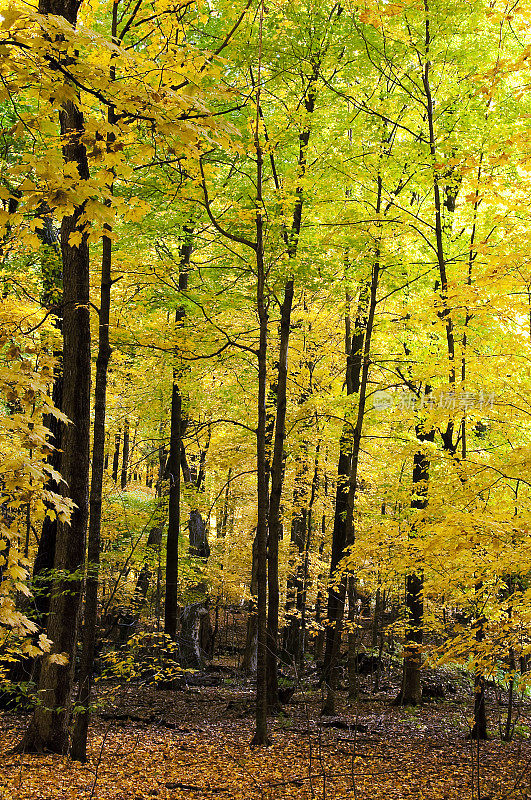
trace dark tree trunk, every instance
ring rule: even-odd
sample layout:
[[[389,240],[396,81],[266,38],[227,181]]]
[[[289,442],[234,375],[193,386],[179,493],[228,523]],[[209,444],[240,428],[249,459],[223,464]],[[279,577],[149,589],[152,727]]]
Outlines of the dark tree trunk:
[[[164,622],[165,633],[175,639],[177,634],[178,608],[178,553],[180,526],[180,486],[182,443],[182,396],[177,382],[179,376],[177,366],[173,372],[170,435],[170,443],[168,463],[168,469],[170,480],[168,508],[168,527],[166,561],[165,624]],[[192,250],[192,243],[191,239],[193,232],[185,226],[183,242],[180,249],[179,274],[179,291],[186,291],[188,287],[188,272]],[[175,323],[176,327],[182,324],[186,313],[182,306],[176,309]]]
[[[474,673],[474,723],[471,732],[467,738],[478,741],[483,740],[488,740],[487,722],[485,700],[485,678],[480,664],[476,661]],[[476,632],[475,637],[477,642],[481,643],[485,637],[486,618],[482,615],[476,620]],[[476,596],[480,593],[483,585],[479,582],[476,586]]]
[[[312,480],[311,494],[307,514],[307,527],[304,551],[304,557],[301,563],[302,576],[301,579],[301,592],[298,598],[298,606],[300,613],[301,626],[300,643],[300,664],[303,661],[306,649],[306,629],[307,599],[309,579],[310,553],[311,551],[313,508],[318,488],[319,476],[319,462],[320,442],[318,440],[315,451],[314,472]]]
[[[210,556],[210,547],[208,539],[207,523],[204,519],[200,511],[196,508],[192,507],[190,510],[188,523],[189,535],[189,551],[190,555],[204,560],[205,562]],[[192,490],[191,498],[193,498],[195,492],[199,493],[204,491],[205,463],[210,441],[210,433],[205,447],[200,454],[200,463],[199,470],[192,470],[188,463],[185,448],[183,444],[181,446],[181,462],[182,474],[187,488]]]
[[[252,675],[256,674],[257,638],[257,541],[255,536],[253,541],[252,552],[252,561],[250,591],[246,631],[246,640],[242,663],[242,670],[245,674]]]
[[[326,629],[323,679],[325,683],[329,681],[334,639],[334,628],[340,606],[340,598],[339,591],[334,585],[337,568],[344,554],[348,495],[348,482],[352,460],[352,434],[349,426],[345,425],[341,436],[336,489],[330,570],[330,584],[328,592],[327,615],[328,625]],[[365,283],[360,292],[357,314],[353,336],[350,335],[350,320],[347,314],[345,322],[346,336],[345,336],[347,360],[346,369],[346,384],[347,396],[358,392],[360,384],[361,356],[367,322],[367,309],[369,298],[369,286]]]
[[[358,468],[364,421],[370,365],[371,343],[374,326],[380,270],[380,241],[378,238],[370,284],[370,300],[361,358],[361,378],[359,384],[359,398],[356,420],[352,434],[352,449],[344,525],[344,542],[345,554],[354,541],[355,534],[354,525],[354,507],[358,482]],[[338,666],[341,644],[347,583],[346,575],[342,575],[333,634],[328,673],[328,691],[322,710],[322,714],[331,715],[335,714],[335,696],[338,680]],[[382,179],[378,173],[378,186],[376,212],[380,214],[382,193]],[[352,372],[351,379],[360,373]],[[357,357],[353,347],[351,355]]]
[[[325,631],[322,622],[322,615],[325,596],[322,587],[325,580],[325,574],[320,573],[319,578],[319,587],[316,599],[315,608],[315,620],[318,630],[313,649],[314,660],[318,662],[322,659],[325,642]],[[321,520],[321,541],[319,547],[319,556],[321,560],[323,556],[326,531],[326,518],[323,513]],[[326,478],[325,480],[325,496],[326,494]]]
[[[205,567],[211,552],[208,537],[208,520],[204,520],[201,512],[194,505],[196,496],[204,492],[205,470],[206,458],[210,444],[210,428],[209,426],[207,441],[199,456],[199,468],[192,470],[188,464],[184,444],[181,443],[181,464],[183,477],[187,488],[191,490],[190,497],[191,506],[188,520],[189,542],[188,552],[190,556],[201,561]],[[207,584],[203,578],[199,577],[195,584],[189,587],[189,593],[193,592],[194,597],[206,606],[209,601]],[[203,623],[206,621],[206,617],[202,617]]]
[[[404,705],[420,705],[422,698],[421,675],[421,653],[423,637],[423,578],[421,570],[406,576],[406,612],[407,616],[403,666],[403,677],[402,688],[394,703]],[[413,479],[411,509],[422,510],[426,508],[428,500],[428,489],[430,462],[424,451],[420,451],[414,455],[413,470]],[[426,433],[417,425],[416,434],[419,442],[433,442],[435,433],[433,430]],[[413,528],[410,535],[415,536]]]
[[[347,592],[348,592],[348,659],[347,663],[348,673],[348,697],[352,700],[357,698],[359,689],[358,670],[357,671],[359,637],[356,631],[356,609],[355,604],[356,600],[355,585],[355,580],[353,576],[349,576]]]
[[[178,604],[178,550],[180,526],[180,469],[181,425],[182,418],[181,407],[181,394],[174,374],[174,381],[172,388],[170,433],[170,442],[168,464],[169,477],[170,481],[168,508],[168,528],[166,554],[166,569],[165,612],[164,625],[165,633],[175,639],[177,634]]]
[[[271,469],[271,493],[268,520],[269,531],[268,540],[268,604],[267,637],[268,644],[267,659],[268,703],[271,709],[279,707],[278,690],[278,665],[277,660],[278,638],[279,590],[278,571],[278,543],[281,535],[280,506],[282,493],[288,364],[287,359],[291,322],[291,313],[294,289],[294,281],[291,275],[285,283],[284,297],[281,313],[279,358],[276,391],[276,413],[274,447]],[[301,180],[306,173],[308,145],[311,131],[310,120],[315,107],[315,88],[320,66],[316,64],[307,85],[304,101],[308,117],[299,134],[298,176]],[[303,187],[299,185],[296,190],[296,196],[291,227],[291,231],[284,230],[284,238],[289,258],[296,258],[301,228],[304,197]],[[271,150],[270,157],[273,175],[276,188],[280,188],[274,157]]]
[[[488,740],[487,723],[485,703],[485,679],[480,670],[475,671],[474,690],[474,724],[471,732],[468,737],[473,740]]]
[[[302,503],[302,507],[296,511],[292,519],[290,530],[290,547],[291,551],[290,570],[287,583],[286,606],[286,621],[283,645],[286,657],[289,661],[298,665],[301,659],[301,617],[302,577],[304,568],[303,556],[306,539],[308,510],[304,505],[306,501],[306,492],[303,482],[306,473],[301,472],[296,479],[296,484],[293,501],[296,508]],[[306,448],[304,448],[304,457],[306,457]]]
[[[55,230],[49,211],[45,208],[41,218],[45,223],[45,229],[38,233],[43,245],[43,254],[41,259],[43,286],[41,301],[43,306],[55,314],[55,326],[62,331],[62,264],[59,239]],[[40,629],[46,629],[53,578],[51,573],[54,563],[57,529],[57,520],[55,515],[44,518],[33,570],[32,585],[36,615],[35,620]],[[56,472],[61,473],[61,450],[63,423],[52,414],[47,414],[42,422],[49,432],[48,441],[54,449],[47,458],[47,462]],[[62,350],[54,351],[56,362],[52,392],[52,401],[55,408],[62,410],[63,383]],[[48,483],[48,488],[58,494],[62,493],[60,484],[51,478]],[[51,504],[45,500],[45,507],[51,510]]]
[[[267,549],[268,527],[268,477],[266,443],[267,410],[266,405],[267,381],[267,354],[268,316],[266,302],[266,273],[264,261],[264,224],[262,212],[263,201],[262,192],[263,168],[263,155],[259,133],[259,117],[257,112],[254,143],[256,152],[256,233],[255,256],[257,281],[256,304],[259,328],[259,340],[257,353],[258,380],[256,444],[257,492],[257,518],[256,541],[257,571],[257,649],[255,733],[252,741],[253,745],[263,746],[269,743],[267,724]],[[261,78],[259,73],[257,97],[257,109],[260,109],[260,82]],[[262,16],[260,22],[260,38],[262,34]]]
[[[115,435],[115,445],[113,457],[112,472],[112,478],[114,483],[117,484],[118,480],[120,457],[121,428]]]
[[[111,240],[104,236],[103,243],[99,327],[99,344],[96,369],[94,424],[90,497],[90,512],[88,538],[87,570],[80,670],[77,701],[78,709],[76,713],[71,752],[73,758],[84,762],[86,758],[86,748],[89,719],[89,706],[93,680],[93,667],[96,641],[101,527],[102,493],[104,466],[106,399],[108,366],[111,353],[109,341],[112,247]]]
[[[42,701],[36,709],[21,746],[25,750],[49,750],[64,754],[68,748],[68,730],[71,712],[74,664],[79,612],[82,590],[82,573],[88,512],[90,412],[90,373],[91,367],[89,301],[89,248],[80,219],[84,212],[84,205],[77,205],[70,216],[63,218],[61,225],[61,246],[63,261],[63,367],[64,371],[63,410],[71,422],[63,433],[62,473],[66,483],[66,492],[75,505],[69,524],[61,523],[58,527],[54,566],[62,577],[54,582],[50,604],[48,635],[53,640],[52,654],[67,654],[68,664],[57,663],[48,656],[44,656],[39,679],[39,695]],[[82,181],[89,179],[87,155],[81,139],[84,133],[84,118],[73,99],[64,102],[59,113],[65,163],[75,165]],[[39,12],[63,16],[72,24],[76,23],[78,4],[67,0],[41,0]],[[81,231],[83,235],[77,247],[69,243],[71,235]]]
[[[293,298],[293,279],[286,282],[281,314],[280,335],[280,342],[276,399],[276,420],[271,471],[271,491],[269,500],[268,535],[268,598],[267,641],[268,645],[267,656],[267,682],[268,704],[271,710],[279,707],[277,666],[278,622],[279,604],[278,559],[278,547],[281,531],[280,506],[282,493],[286,408],[288,365],[288,353],[291,313]]]
[[[128,475],[129,457],[130,435],[130,430],[129,421],[126,417],[124,424],[123,446],[121,476],[120,484],[122,490],[125,490],[127,486]]]

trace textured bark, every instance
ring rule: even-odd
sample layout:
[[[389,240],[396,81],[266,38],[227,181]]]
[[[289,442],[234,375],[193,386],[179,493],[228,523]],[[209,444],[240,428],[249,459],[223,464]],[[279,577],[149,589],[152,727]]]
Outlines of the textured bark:
[[[300,639],[300,662],[302,665],[306,649],[306,629],[307,599],[309,579],[310,554],[311,550],[312,536],[313,507],[317,493],[319,480],[319,463],[320,441],[318,441],[315,449],[314,472],[312,480],[311,494],[308,506],[307,519],[307,526],[303,560],[301,562],[302,577],[301,582],[301,591],[298,600],[298,606],[300,613],[300,624],[301,628]]]
[[[411,705],[420,705],[422,698],[421,675],[421,652],[423,637],[423,573],[419,571],[406,576],[406,610],[407,618],[404,651],[402,688],[394,704]],[[411,509],[422,510],[426,508],[428,500],[428,489],[430,462],[423,450],[414,455],[413,470],[413,479]],[[435,433],[433,429],[425,434],[417,425],[416,434],[419,442],[433,442]],[[410,534],[414,537],[414,529]]]
[[[285,283],[284,296],[281,313],[279,358],[276,391],[276,412],[274,445],[271,469],[271,494],[269,505],[268,525],[269,529],[268,542],[268,573],[267,666],[268,702],[271,709],[279,707],[278,688],[278,660],[277,656],[278,642],[279,586],[278,573],[278,543],[281,535],[280,506],[282,492],[283,476],[286,405],[288,366],[287,359],[291,322],[291,313],[294,289],[294,281],[291,275]],[[304,100],[307,116],[299,135],[298,176],[301,182],[306,172],[308,147],[311,130],[310,119],[315,107],[315,93],[320,63],[317,59],[307,85]],[[284,230],[284,238],[289,258],[296,258],[301,229],[304,193],[301,183],[297,186],[290,232]],[[270,157],[276,189],[280,187],[272,151]]]
[[[306,539],[308,510],[305,506],[306,500],[306,489],[304,485],[305,471],[297,475],[293,501],[295,508],[299,507],[292,518],[290,530],[290,547],[291,551],[290,566],[290,571],[288,575],[286,599],[286,620],[283,646],[286,659],[299,665],[301,658],[301,616],[302,578],[304,568],[303,556]],[[304,448],[303,457],[304,461],[303,470],[306,466],[306,448]]]
[[[112,472],[112,478],[115,484],[118,482],[119,464],[120,455],[121,433],[121,428],[115,435],[115,445],[113,457]]]
[[[280,505],[282,492],[284,453],[288,364],[288,352],[293,294],[293,280],[287,280],[285,287],[285,293],[281,311],[280,342],[276,399],[276,419],[272,462],[271,467],[271,489],[269,501],[268,533],[268,579],[267,658],[267,684],[268,704],[271,709],[279,707],[278,689],[277,658],[279,599],[278,562],[278,546],[281,533]]]
[[[164,625],[165,633],[175,639],[177,631],[178,573],[178,552],[180,525],[180,469],[181,431],[182,416],[181,407],[181,394],[174,374],[172,389],[170,435],[170,441],[168,467],[170,481],[168,507],[168,528],[166,552],[166,565],[165,570],[166,580]]]
[[[374,326],[380,270],[380,241],[377,240],[370,284],[370,300],[362,351],[358,409],[352,437],[352,450],[346,507],[344,535],[345,553],[354,542],[355,533],[354,526],[354,506],[358,484],[358,470],[366,404],[371,352],[371,343]],[[335,711],[335,696],[338,680],[338,666],[341,642],[347,583],[347,577],[343,575],[341,581],[330,656],[328,672],[328,691],[322,710],[322,714],[333,715]],[[378,189],[376,207],[377,215],[381,211],[382,181],[378,173]]]
[[[250,592],[246,631],[246,640],[242,663],[242,670],[245,674],[252,675],[256,674],[257,625],[257,541],[255,536],[253,541]]]
[[[344,554],[348,503],[348,477],[351,470],[353,445],[351,432],[349,426],[345,425],[341,435],[336,488],[330,569],[330,583],[328,592],[327,615],[328,625],[326,629],[323,674],[324,683],[329,681],[334,637],[334,626],[337,619],[341,603],[340,593],[333,583],[339,563]],[[367,308],[369,300],[369,287],[366,283],[361,289],[353,335],[350,335],[350,321],[348,314],[345,320],[346,370],[346,390],[349,395],[359,392],[361,365],[361,356],[367,323]]]
[[[22,749],[46,749],[64,754],[68,747],[68,729],[71,710],[75,651],[82,586],[81,578],[85,549],[85,541],[88,513],[90,410],[90,377],[89,250],[85,233],[77,247],[69,244],[70,235],[83,229],[79,220],[85,210],[82,206],[75,206],[72,215],[65,217],[61,224],[61,247],[63,263],[63,363],[64,372],[63,410],[71,422],[64,431],[62,469],[66,485],[65,492],[75,504],[69,524],[61,523],[58,528],[54,567],[60,571],[61,579],[55,580],[51,596],[48,634],[53,642],[53,653],[66,653],[69,664],[60,665],[44,657],[38,686],[40,700],[21,745]],[[81,139],[84,132],[84,118],[73,100],[64,102],[59,113],[65,163],[76,165],[81,180],[88,180],[89,172],[86,151]],[[56,13],[75,25],[78,5],[67,0],[41,0],[40,13]]]
[[[104,236],[102,242],[98,351],[96,366],[91,483],[90,485],[87,566],[85,594],[85,603],[77,700],[78,709],[76,715],[72,739],[71,754],[73,758],[84,762],[86,758],[87,737],[90,718],[89,707],[93,683],[94,660],[96,645],[99,576],[101,538],[102,495],[105,460],[106,423],[106,404],[108,369],[111,353],[109,340],[112,276],[112,242],[109,236]],[[117,17],[117,3],[113,6],[112,35],[116,37]],[[112,124],[114,120],[114,112],[112,108],[108,112],[108,121]],[[124,435],[124,463],[127,463],[125,439]],[[108,144],[114,142],[114,135],[109,133]],[[106,233],[111,233],[110,226],[105,226]],[[108,188],[112,193],[112,185]]]
[[[181,614],[181,628],[179,636],[179,652],[180,662],[183,667],[198,669],[204,668],[206,659],[212,656],[212,639],[213,635],[208,606],[203,602],[198,602],[185,607]]]
[[[122,490],[125,490],[127,486],[128,476],[129,457],[130,439],[130,430],[129,421],[126,417],[124,424],[123,446],[122,457],[122,463],[120,485]]]
[[[166,582],[164,628],[166,633],[174,639],[177,633],[178,569],[178,551],[180,527],[180,485],[182,441],[182,399],[178,383],[178,370],[175,366],[173,375],[171,409],[170,442],[168,465],[170,480],[168,508],[168,527],[166,557]],[[188,284],[188,269],[192,250],[191,231],[185,228],[185,238],[180,249],[179,276],[179,291],[186,291]],[[180,307],[176,310],[175,322],[177,326],[181,324],[185,315],[184,308]]]
[[[487,722],[485,700],[485,679],[480,665],[476,661],[474,675],[474,723],[468,738],[478,741],[483,740],[488,740]],[[476,631],[475,638],[478,643],[482,642],[485,637],[485,632],[486,618],[481,615],[476,622]],[[479,582],[476,586],[476,594],[479,594],[483,586]],[[509,725],[510,718],[508,713],[507,721]]]
[[[267,724],[267,559],[268,513],[268,479],[266,441],[267,412],[266,408],[268,315],[266,306],[265,285],[266,274],[264,260],[264,225],[262,213],[263,197],[262,198],[263,154],[259,136],[259,120],[257,112],[254,144],[256,152],[256,233],[255,258],[257,279],[256,304],[259,328],[259,340],[257,353],[258,381],[256,443],[257,491],[257,518],[256,541],[257,573],[257,650],[255,731],[252,744],[261,746],[269,743]],[[260,88],[257,89],[257,108],[260,109]],[[261,38],[263,8],[262,4],[261,9],[260,32]],[[260,73],[258,83],[260,87]]]

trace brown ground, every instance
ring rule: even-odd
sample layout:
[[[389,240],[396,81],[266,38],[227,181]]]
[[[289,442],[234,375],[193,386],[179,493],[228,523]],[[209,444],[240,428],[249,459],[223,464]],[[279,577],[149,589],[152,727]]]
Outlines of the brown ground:
[[[461,682],[456,692],[440,703],[428,703],[415,710],[390,707],[393,689],[348,705],[342,694],[337,721],[341,727],[323,727],[318,713],[320,697],[317,689],[299,692],[281,716],[271,719],[272,744],[269,748],[249,749],[253,729],[251,688],[226,676],[221,686],[168,691],[134,685],[115,689],[103,682],[97,692],[102,705],[90,731],[90,756],[86,765],[78,765],[61,756],[12,755],[8,752],[20,738],[28,718],[8,712],[0,713],[0,800],[65,800],[69,798],[119,800],[230,798],[274,800],[285,798],[332,800],[336,798],[371,799],[478,800],[477,751],[464,737],[470,722],[470,707]],[[517,738],[508,744],[500,741],[498,725],[506,710],[491,703],[488,711],[492,740],[480,744],[480,797],[486,800],[524,799],[531,795],[531,741],[526,738],[531,728],[531,709],[525,707],[518,721]],[[346,727],[349,722],[358,726],[359,730]]]

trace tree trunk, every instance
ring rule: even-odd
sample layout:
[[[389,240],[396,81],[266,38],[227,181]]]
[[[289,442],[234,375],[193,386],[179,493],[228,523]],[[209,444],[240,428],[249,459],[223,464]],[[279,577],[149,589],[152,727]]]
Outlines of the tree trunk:
[[[116,485],[118,481],[119,466],[120,452],[121,432],[120,428],[115,435],[115,447],[113,456],[112,473],[112,480]]]
[[[297,476],[293,502],[296,507],[302,500],[303,505],[300,510],[296,510],[292,519],[290,531],[290,547],[291,551],[290,568],[287,584],[286,607],[286,623],[284,631],[284,641],[283,645],[286,659],[298,665],[301,660],[301,623],[300,610],[302,591],[302,577],[304,569],[303,557],[308,525],[308,510],[304,505],[306,498],[306,492],[303,482],[306,473],[302,472]],[[304,457],[306,457],[306,448],[304,448]]]
[[[324,602],[324,593],[321,587],[325,580],[325,574],[320,573],[319,578],[319,587],[316,599],[315,608],[315,621],[318,628],[318,632],[314,643],[313,654],[315,662],[319,662],[323,656],[323,652],[325,643],[325,631],[321,621]],[[319,548],[319,556],[322,560],[324,549],[324,545],[326,530],[326,520],[325,515],[322,515],[321,524],[321,529],[322,539]]]
[[[351,470],[352,454],[352,436],[349,426],[345,425],[341,436],[336,489],[330,570],[330,584],[328,592],[327,615],[328,624],[325,636],[325,650],[323,672],[323,679],[325,683],[329,680],[334,638],[334,628],[340,605],[339,591],[333,584],[339,562],[344,555],[348,491],[348,478]],[[345,339],[347,360],[346,369],[346,386],[347,396],[359,391],[361,366],[361,356],[367,322],[367,310],[369,299],[369,285],[364,283],[360,292],[356,320],[352,336],[350,336],[350,319],[347,313],[345,321]]]
[[[64,754],[68,748],[68,728],[70,720],[77,627],[82,590],[82,573],[88,512],[90,412],[90,372],[91,366],[89,300],[89,248],[80,218],[84,213],[84,205],[77,205],[70,216],[63,218],[61,225],[61,246],[63,261],[63,366],[64,371],[63,410],[70,421],[63,434],[62,472],[67,486],[65,490],[75,505],[69,524],[61,523],[58,527],[54,567],[60,571],[61,578],[54,581],[50,605],[48,633],[53,642],[52,653],[66,655],[69,663],[61,664],[49,656],[44,656],[39,681],[39,695],[41,702],[36,709],[21,746],[25,750],[49,750]],[[87,155],[81,139],[84,133],[84,118],[74,99],[63,102],[59,115],[65,164],[74,164],[82,182],[89,179]],[[76,23],[78,4],[68,0],[41,0],[39,12],[63,16],[72,24]],[[78,246],[69,244],[70,235],[81,231],[82,236]]]
[[[123,447],[122,458],[121,479],[120,483],[122,491],[126,489],[128,477],[129,456],[130,434],[129,418],[126,418],[124,424]]]
[[[357,491],[359,458],[363,431],[370,365],[371,343],[374,326],[380,270],[380,251],[381,243],[379,238],[376,244],[375,255],[370,284],[370,300],[361,358],[361,378],[359,384],[359,398],[356,420],[352,434],[352,448],[344,524],[344,553],[354,542],[354,505]],[[331,649],[328,676],[328,692],[323,707],[322,714],[333,715],[335,711],[335,696],[338,678],[338,664],[340,651],[347,583],[346,575],[342,575]],[[380,215],[382,192],[382,177],[378,173],[378,187],[376,207],[376,214]],[[351,375],[351,379],[360,373],[354,371]],[[358,357],[353,348],[352,355]]]
[[[180,461],[181,439],[181,423],[182,419],[181,406],[181,395],[176,379],[177,375],[174,370],[174,379],[172,388],[170,432],[170,440],[168,466],[170,482],[168,508],[168,525],[165,574],[166,579],[164,629],[166,634],[175,640],[177,631],[178,575],[178,550],[180,526]]]
[[[89,719],[89,705],[93,680],[93,668],[96,640],[101,524],[103,474],[104,469],[106,400],[108,366],[111,353],[109,342],[109,328],[112,278],[111,280],[112,244],[108,237],[104,237],[103,242],[99,323],[99,344],[96,369],[94,424],[90,497],[90,517],[89,522],[86,588],[80,671],[77,701],[78,707],[75,719],[71,752],[73,758],[84,762],[86,758],[86,748]]]
[[[282,491],[285,430],[288,363],[288,353],[291,313],[293,298],[293,278],[286,282],[281,314],[277,388],[276,397],[276,418],[272,464],[271,469],[271,486],[268,522],[269,533],[268,540],[268,598],[267,640],[268,644],[267,657],[267,684],[268,704],[270,709],[279,708],[277,665],[278,624],[279,602],[278,559],[278,547],[281,531],[280,507]]]
[[[402,686],[394,704],[407,705],[419,705],[422,700],[421,673],[421,650],[423,638],[423,578],[421,570],[410,574],[406,578],[406,610],[407,618],[404,651]],[[430,463],[424,451],[420,451],[414,455],[413,470],[413,479],[411,509],[422,510],[426,508],[428,500],[428,487]],[[416,426],[416,434],[419,442],[433,442],[435,433],[433,429],[425,434],[420,426]],[[409,535],[414,537],[414,528]]]
[[[177,634],[178,572],[178,553],[180,526],[180,486],[182,443],[182,399],[178,383],[179,372],[176,365],[173,371],[171,410],[170,437],[168,468],[170,479],[168,510],[168,526],[166,560],[165,633],[175,639]],[[188,291],[188,272],[192,250],[191,230],[185,225],[184,238],[180,249],[179,272],[179,291]],[[177,328],[183,321],[186,313],[182,306],[176,309],[175,322]]]
[[[488,740],[487,724],[485,700],[485,678],[479,661],[476,661],[474,673],[474,723],[471,731],[467,738],[478,741],[483,740]],[[476,631],[475,638],[478,643],[482,642],[485,637],[485,632],[486,618],[482,614],[476,621]],[[476,586],[476,596],[480,593],[483,585],[479,582]]]
[[[311,494],[307,512],[307,527],[305,544],[304,549],[304,558],[301,565],[302,569],[301,589],[300,598],[298,598],[298,606],[300,613],[300,623],[301,627],[300,644],[300,664],[303,661],[306,649],[306,626],[307,600],[309,577],[310,556],[312,536],[312,530],[313,508],[318,488],[319,476],[319,462],[320,442],[318,440],[315,451],[314,472],[312,480]]]
[[[257,626],[257,541],[255,536],[252,547],[252,561],[250,591],[246,631],[246,640],[242,663],[242,670],[244,674],[251,675],[256,675]]]
[[[348,581],[348,657],[347,665],[348,671],[348,696],[351,701],[358,697],[359,688],[358,669],[358,652],[359,638],[356,629],[356,614],[355,601],[356,597],[355,590],[355,580],[353,576],[349,576]]]
[[[269,741],[267,726],[267,555],[268,513],[268,486],[266,440],[267,411],[266,406],[267,378],[267,352],[268,320],[265,291],[264,234],[262,183],[263,177],[263,153],[260,140],[259,125],[260,91],[261,74],[259,66],[254,143],[256,154],[256,233],[255,256],[257,281],[256,298],[256,305],[259,327],[259,341],[257,353],[258,369],[257,423],[256,432],[257,506],[256,550],[257,554],[257,649],[255,733],[251,745],[267,745]],[[263,16],[264,9],[262,2],[260,12],[260,60]]]

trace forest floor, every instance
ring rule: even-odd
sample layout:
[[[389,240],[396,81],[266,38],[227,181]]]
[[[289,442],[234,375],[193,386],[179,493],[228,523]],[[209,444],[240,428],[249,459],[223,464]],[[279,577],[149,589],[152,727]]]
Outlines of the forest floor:
[[[271,746],[250,749],[253,727],[252,687],[236,677],[224,676],[217,686],[186,687],[179,691],[162,691],[133,683],[121,688],[102,681],[98,689],[99,708],[89,732],[89,759],[83,766],[58,755],[15,755],[11,752],[23,733],[29,717],[11,712],[0,712],[0,800],[150,800],[199,800],[203,798],[333,800],[338,798],[408,800],[478,800],[478,763],[479,759],[479,797],[483,800],[522,800],[531,796],[531,707],[526,704],[519,711],[514,741],[500,742],[500,727],[507,710],[489,697],[488,711],[491,740],[476,745],[465,739],[470,724],[471,710],[467,681],[458,678],[444,699],[411,709],[390,706],[395,691],[389,685],[379,694],[362,693],[357,701],[349,703],[341,692],[336,719],[320,718],[320,693],[316,688],[297,693],[281,714],[270,719]]]

